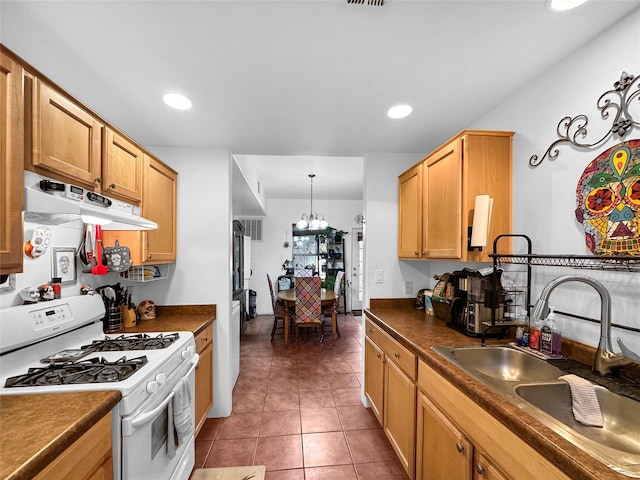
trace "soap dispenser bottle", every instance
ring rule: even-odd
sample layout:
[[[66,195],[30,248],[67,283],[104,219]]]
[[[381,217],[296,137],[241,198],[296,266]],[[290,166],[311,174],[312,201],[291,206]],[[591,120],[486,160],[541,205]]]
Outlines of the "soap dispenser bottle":
[[[553,343],[554,331],[556,328],[556,317],[555,312],[552,307],[541,329],[540,347],[540,351],[548,355],[553,355]]]

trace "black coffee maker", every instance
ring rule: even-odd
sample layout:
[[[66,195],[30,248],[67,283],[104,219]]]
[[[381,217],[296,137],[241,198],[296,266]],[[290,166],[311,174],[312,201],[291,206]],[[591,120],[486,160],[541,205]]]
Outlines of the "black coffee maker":
[[[503,301],[504,297],[501,286],[500,279],[502,272],[498,269],[487,274],[483,271],[468,269],[452,272],[453,280],[454,295],[450,309],[451,319],[446,325],[471,337],[480,337],[483,330],[483,322],[491,322],[495,320],[502,320],[503,312]]]

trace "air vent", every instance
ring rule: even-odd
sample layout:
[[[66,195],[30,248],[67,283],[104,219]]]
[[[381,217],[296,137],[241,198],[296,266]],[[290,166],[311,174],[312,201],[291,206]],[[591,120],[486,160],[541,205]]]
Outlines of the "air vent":
[[[239,219],[244,229],[245,235],[250,237],[252,241],[262,241],[262,219],[248,219]]]

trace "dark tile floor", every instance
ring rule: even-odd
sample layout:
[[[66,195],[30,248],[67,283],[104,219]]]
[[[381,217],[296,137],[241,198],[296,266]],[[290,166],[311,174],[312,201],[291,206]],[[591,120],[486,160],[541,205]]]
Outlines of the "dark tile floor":
[[[327,326],[324,344],[319,343],[319,333],[304,333],[297,344],[292,334],[288,345],[284,344],[281,327],[273,342],[269,340],[274,317],[266,315],[252,319],[241,341],[241,364],[240,375],[233,393],[233,413],[228,418],[208,419],[196,439],[196,468],[250,465],[266,465],[266,480],[387,480],[408,479],[372,411],[361,405],[361,385],[363,381],[361,317],[339,315],[341,338],[334,341]]]

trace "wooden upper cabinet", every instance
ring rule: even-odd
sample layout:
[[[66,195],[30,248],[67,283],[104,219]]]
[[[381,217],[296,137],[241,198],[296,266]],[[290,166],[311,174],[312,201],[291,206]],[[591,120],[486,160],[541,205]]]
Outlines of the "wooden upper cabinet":
[[[103,230],[103,241],[105,246],[112,246],[117,239],[121,245],[130,247],[132,265],[150,265],[172,263],[176,261],[177,253],[176,237],[177,231],[177,173],[162,162],[144,153],[144,169],[141,212],[142,216],[157,223],[159,229],[147,231],[115,231]]]
[[[23,201],[24,112],[23,108],[24,102],[22,86],[23,71],[22,67],[3,52],[0,52],[0,89],[1,93],[0,106],[0,217],[0,274],[20,273],[23,269],[23,255],[22,251],[23,231],[22,215]]]
[[[421,258],[423,254],[422,237],[423,239],[423,169],[422,164],[418,164],[409,170],[399,176],[398,243],[398,257],[403,258]]]
[[[158,230],[142,232],[146,237],[143,263],[175,262],[177,253],[176,245],[177,223],[176,217],[177,213],[177,173],[160,161],[145,154],[144,198],[143,196],[142,215],[146,218],[155,221],[159,226]]]
[[[493,239],[500,234],[511,233],[512,217],[512,132],[467,130],[462,132],[399,177],[400,182],[398,258],[445,259],[472,262],[490,262]],[[473,223],[476,196],[487,194],[494,200],[488,236],[488,245],[481,250],[468,251],[469,228]],[[508,241],[501,245],[501,251],[508,251]],[[418,180],[416,171],[421,168],[422,181]],[[419,184],[423,190],[419,193],[413,191]],[[409,247],[420,245],[413,253]],[[421,209],[420,219],[416,213]],[[421,194],[422,204],[418,201]],[[419,249],[420,255],[415,254]]]
[[[456,139],[427,158],[425,162],[427,173],[425,200],[426,223],[428,227],[424,237],[424,255],[428,258],[460,259],[462,247],[461,237],[463,240],[461,219],[462,211],[461,207],[462,199],[462,158],[461,139]]]
[[[32,133],[33,150],[30,164],[26,162],[25,167],[42,174],[57,177],[94,191],[101,178],[101,165],[103,124],[84,108],[51,86],[37,78],[32,81],[34,91]]]
[[[123,199],[132,203],[139,203],[142,199],[142,174],[144,165],[143,152],[136,144],[117,132],[107,127],[105,130],[104,153],[102,161],[102,191],[105,195]]]

